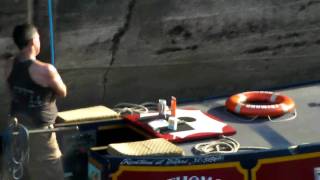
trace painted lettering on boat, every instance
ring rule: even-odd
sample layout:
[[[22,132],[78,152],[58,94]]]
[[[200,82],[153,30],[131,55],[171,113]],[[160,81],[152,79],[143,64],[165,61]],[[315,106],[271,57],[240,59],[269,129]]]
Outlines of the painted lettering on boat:
[[[176,177],[175,177],[167,179],[168,180],[221,180],[223,179],[210,177],[202,176],[178,176]]]
[[[183,165],[188,164],[186,165],[195,164],[204,164],[220,162],[224,160],[224,156],[220,155],[211,155],[213,156],[204,157],[186,158],[187,159],[181,158],[176,158],[156,159],[133,159],[129,158],[127,159],[123,159],[120,163],[120,165]]]

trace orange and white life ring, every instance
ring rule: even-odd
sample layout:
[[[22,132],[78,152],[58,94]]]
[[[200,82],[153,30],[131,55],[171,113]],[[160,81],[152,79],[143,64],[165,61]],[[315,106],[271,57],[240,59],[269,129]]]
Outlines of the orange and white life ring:
[[[227,100],[225,105],[229,111],[239,114],[247,116],[273,117],[280,116],[286,113],[294,110],[295,104],[293,100],[287,96],[281,95],[277,93],[266,91],[252,91],[248,92],[245,92],[233,95]],[[250,104],[250,102],[262,103],[264,102],[267,104]]]

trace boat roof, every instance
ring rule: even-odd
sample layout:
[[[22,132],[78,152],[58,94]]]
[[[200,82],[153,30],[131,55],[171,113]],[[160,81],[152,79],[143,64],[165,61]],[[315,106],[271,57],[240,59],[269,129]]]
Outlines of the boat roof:
[[[312,84],[304,85],[281,89],[273,91],[288,96],[293,99],[296,105],[297,116],[293,120],[285,121],[284,120],[289,119],[295,114],[289,113],[281,117],[273,118],[274,121],[271,121],[267,118],[258,118],[254,119],[237,115],[230,112],[225,108],[225,102],[228,97],[224,97],[195,102],[186,103],[182,105],[180,103],[178,108],[192,108],[202,110],[202,111],[215,116],[219,118],[236,129],[237,133],[231,137],[238,141],[241,146],[260,147],[265,147],[273,149],[281,149],[296,145],[318,143],[320,138],[319,122],[320,112],[320,83],[314,83]],[[212,139],[199,140],[201,141],[181,143],[180,146],[183,147],[188,155],[192,155],[191,149],[195,144],[199,143],[212,141]]]

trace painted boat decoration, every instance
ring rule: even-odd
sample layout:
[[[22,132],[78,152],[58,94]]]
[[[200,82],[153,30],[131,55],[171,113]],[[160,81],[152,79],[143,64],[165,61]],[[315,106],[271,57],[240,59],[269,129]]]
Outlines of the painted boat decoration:
[[[130,179],[161,180],[268,180],[272,179],[276,180],[291,179],[303,179],[310,180],[320,178],[320,152],[319,154],[320,144],[310,144],[308,145],[302,145],[285,149],[267,150],[256,152],[249,152],[223,155],[217,154],[203,156],[181,157],[158,157],[154,158],[142,157],[116,157],[105,154],[105,149],[96,150],[92,149],[89,154],[88,175],[90,180],[99,179],[125,180]]]

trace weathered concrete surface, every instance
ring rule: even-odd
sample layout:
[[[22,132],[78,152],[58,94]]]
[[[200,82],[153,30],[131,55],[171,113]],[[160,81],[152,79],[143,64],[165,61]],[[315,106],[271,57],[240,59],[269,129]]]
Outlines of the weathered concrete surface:
[[[226,95],[235,92],[254,89],[262,89],[299,83],[314,80],[319,80],[319,39],[317,35],[319,31],[319,1],[257,1],[253,0],[241,1],[214,1],[210,0],[194,1],[162,1],[155,0],[146,2],[142,1],[137,1],[134,8],[129,28],[121,40],[119,49],[115,57],[115,62],[108,78],[106,96],[106,102],[116,102],[120,99],[131,99],[136,102],[175,95],[179,98],[201,98],[211,96]],[[127,93],[127,88],[120,88],[124,83],[136,93]],[[118,92],[116,95],[111,92]]]
[[[26,7],[27,7],[26,1],[20,0],[14,0],[16,1],[8,0],[1,0],[0,13],[0,67],[0,108],[0,131],[4,127],[6,123],[8,110],[9,106],[9,95],[6,90],[5,78],[4,76],[6,60],[12,53],[16,52],[16,49],[11,39],[12,29],[14,27],[14,23],[21,23],[25,21],[27,15],[27,11]]]
[[[320,0],[288,0],[282,1],[268,0],[264,1],[254,0],[237,1],[233,0],[202,0],[198,1],[178,0],[110,0],[106,1],[98,0],[72,0],[68,1],[54,0],[54,9],[56,61],[56,65],[69,88],[69,94],[67,98],[59,101],[60,110],[99,104],[111,106],[119,102],[136,102],[151,101],[161,98],[169,98],[172,94],[181,99],[199,99],[207,97],[225,95],[246,90],[257,90],[301,83],[320,79],[320,63],[318,63],[320,56]],[[10,14],[11,21],[1,16],[0,47],[4,49],[3,53],[15,51],[9,38],[14,20],[21,21],[24,11],[20,1],[13,1],[5,0],[0,9],[0,13],[4,11]],[[48,23],[47,9],[46,1],[35,0],[34,5],[35,15],[34,20],[41,30],[43,53],[39,56],[49,62]],[[8,101],[2,101],[1,106],[6,107]],[[3,88],[1,88],[0,96],[4,98]]]
[[[70,109],[74,107],[85,106],[89,106],[95,104],[102,104],[104,86],[103,82],[104,69],[100,68],[100,69],[96,68],[96,69],[93,68],[89,69],[78,69],[66,70],[62,72],[62,77],[67,85],[68,83],[68,94],[71,94],[62,100],[64,101],[58,101],[58,105],[65,108]],[[67,105],[65,101],[69,103]]]
[[[97,68],[108,67],[111,61],[113,40],[114,37],[125,22],[125,16],[127,12],[127,8],[129,1],[125,0],[97,1],[78,1],[77,3],[70,1],[67,2],[58,0],[56,14],[60,15],[56,20],[56,41],[57,65],[63,69],[86,68]]]

